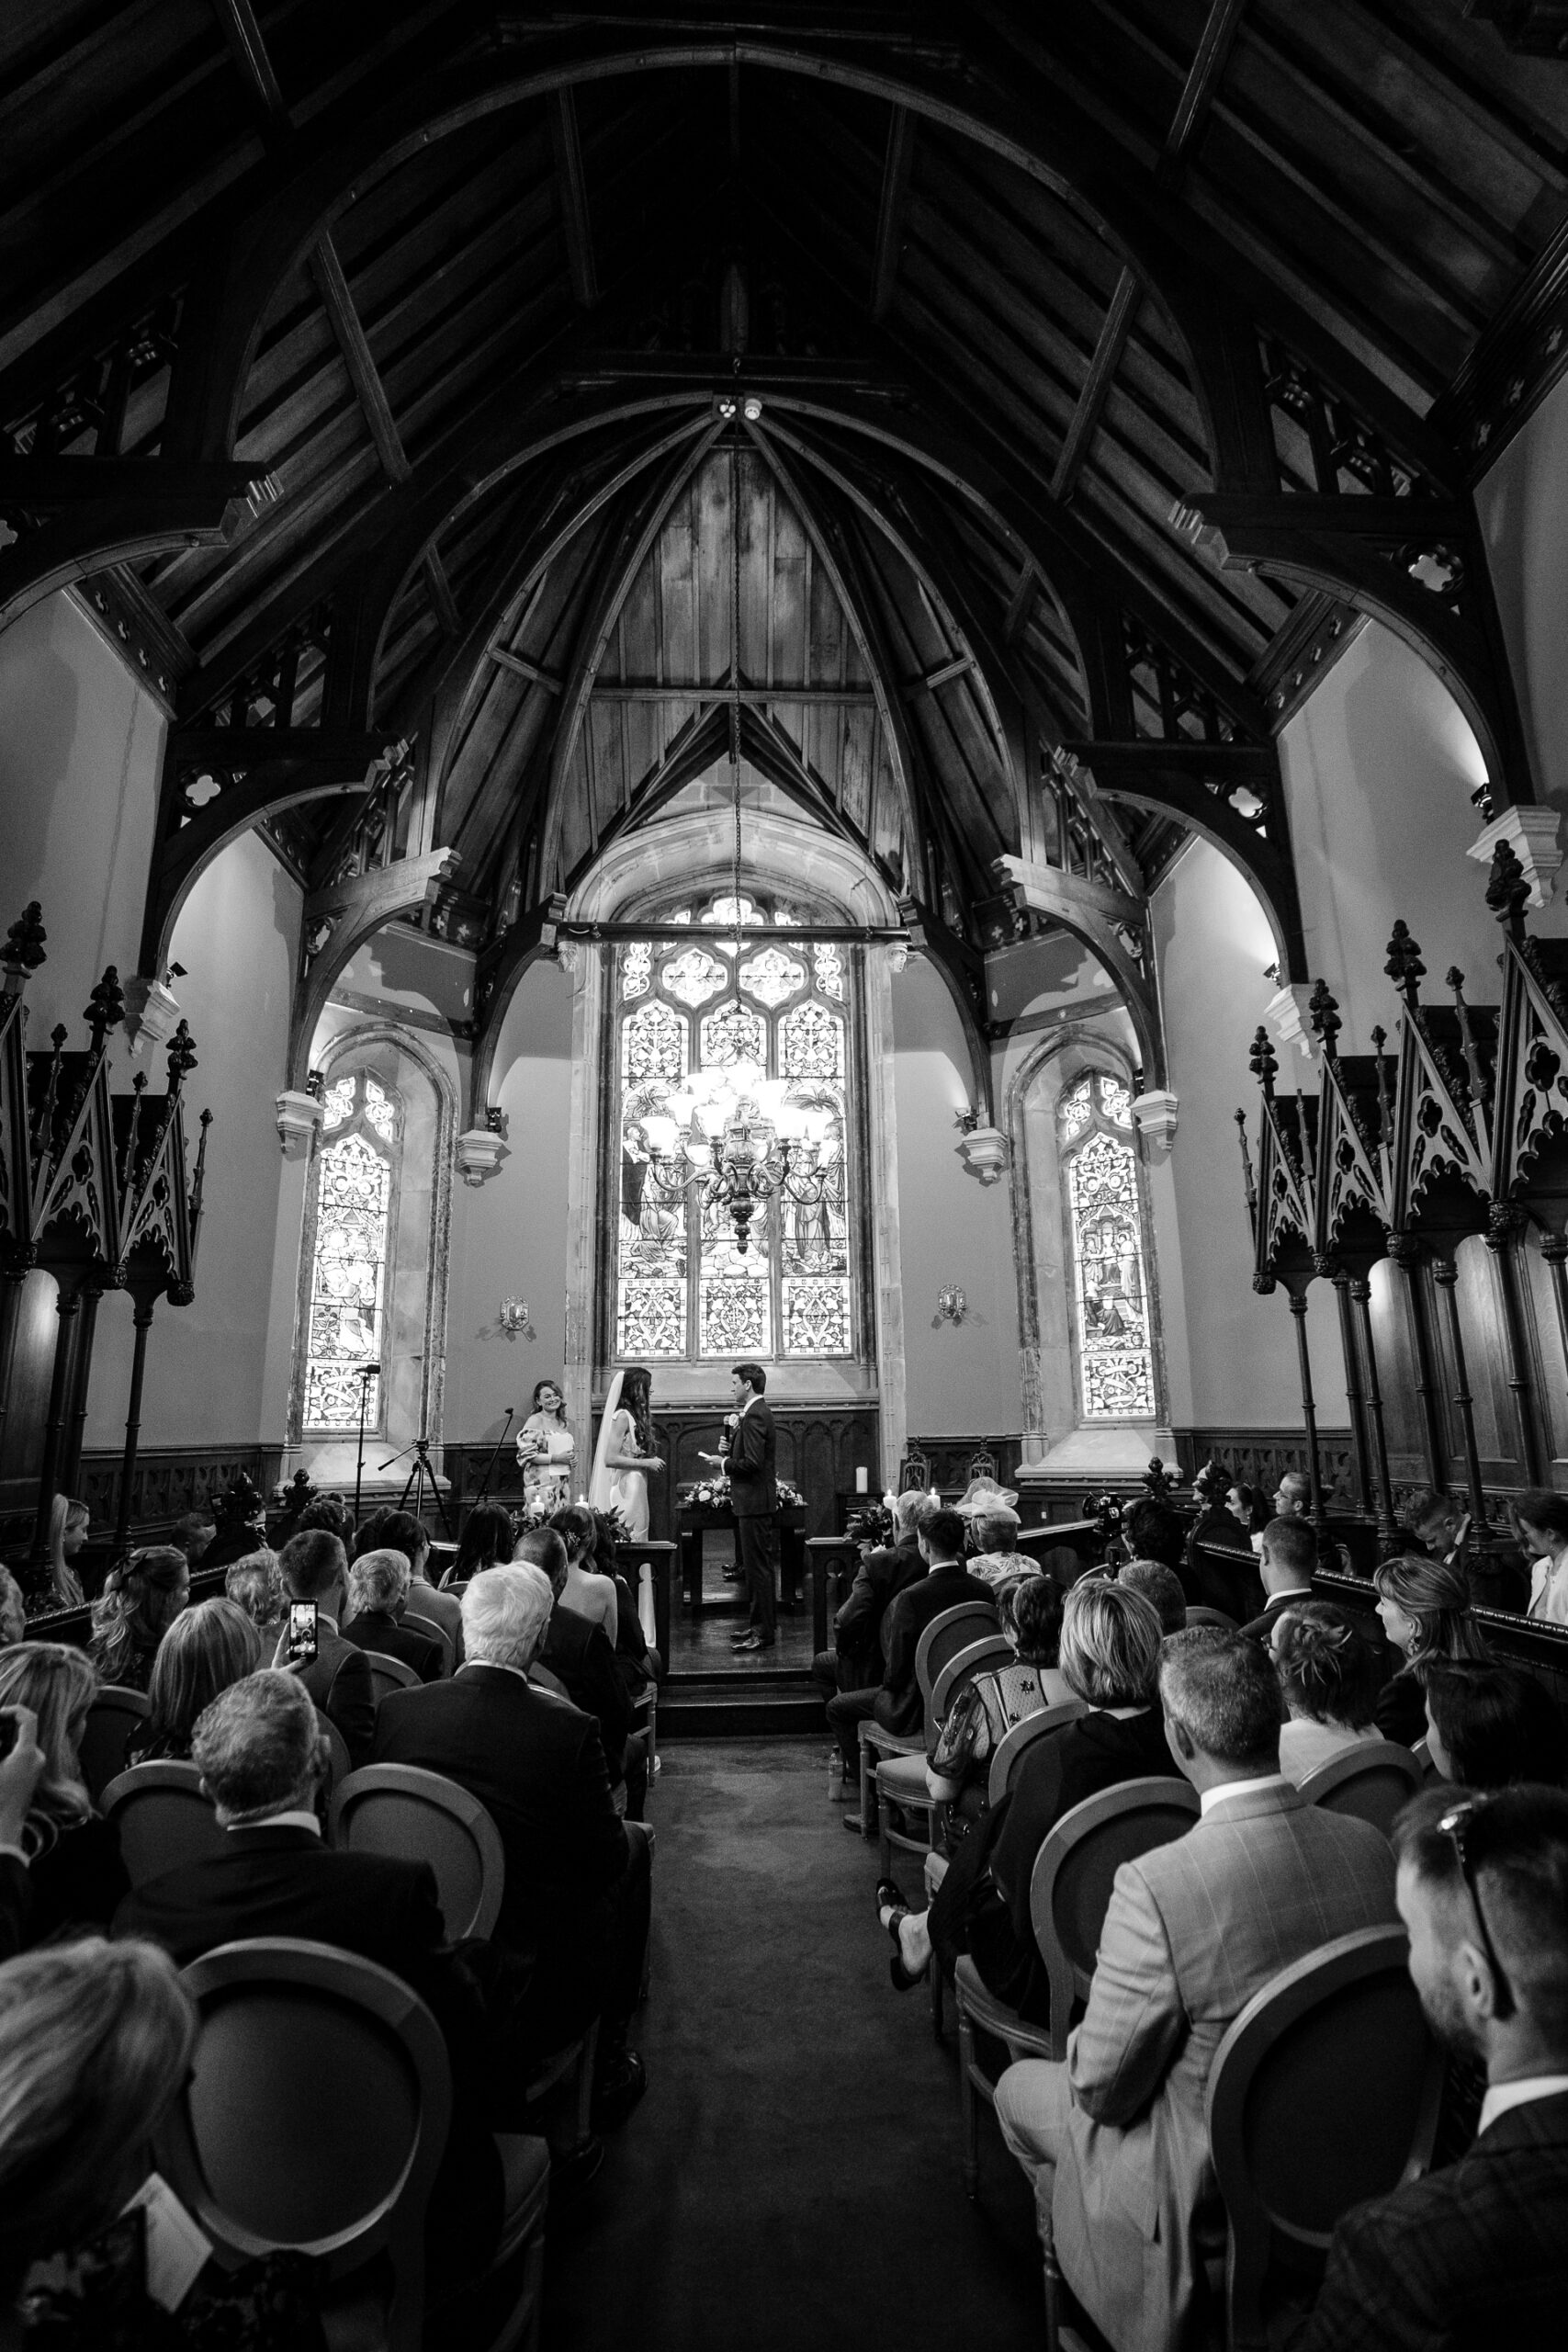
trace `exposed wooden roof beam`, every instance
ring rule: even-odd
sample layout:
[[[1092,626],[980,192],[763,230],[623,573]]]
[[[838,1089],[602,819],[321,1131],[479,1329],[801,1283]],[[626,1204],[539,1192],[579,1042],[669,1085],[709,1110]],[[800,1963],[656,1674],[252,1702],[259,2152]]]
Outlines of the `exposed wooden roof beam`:
[[[892,110],[884,168],[874,268],[871,308],[873,318],[880,323],[891,307],[898,268],[912,168],[915,134],[914,118],[906,107],[895,107]]]
[[[1003,624],[1003,642],[1010,647],[1015,645],[1024,629],[1033,607],[1041,584],[1041,575],[1032,560],[1026,559],[1020,569],[1017,583],[1008,603]]]
[[[384,471],[394,482],[407,481],[412,471],[376,362],[355,310],[331,232],[322,235],[310,256],[310,269]]]
[[[256,97],[265,114],[276,121],[287,123],[287,110],[252,0],[211,0],[212,7],[238,70]]]
[[[1224,72],[1247,0],[1213,0],[1155,175],[1162,185],[1176,187],[1184,174],[1187,156],[1201,139],[1212,104]]]
[[[635,684],[596,680],[592,689],[592,700],[615,704],[693,702],[724,707],[738,701],[742,707],[765,707],[777,704],[840,707],[875,707],[878,700],[873,689],[807,684],[735,687],[723,682]],[[916,681],[913,691],[931,681]]]
[[[423,568],[432,604],[443,630],[449,636],[456,636],[460,632],[461,621],[450,580],[438,549],[433,546],[424,552]]]
[[[552,694],[558,694],[562,691],[563,680],[509,649],[492,644],[488,650],[490,659],[500,666]]]
[[[1124,266],[1115,286],[1071,423],[1055,464],[1050,487],[1052,497],[1063,502],[1071,496],[1094,436],[1113,379],[1123,356],[1142,292],[1135,271]]]
[[[599,294],[585,176],[574,95],[570,85],[558,90],[550,113],[550,130],[562,215],[562,229],[574,301],[584,311],[595,307]]]

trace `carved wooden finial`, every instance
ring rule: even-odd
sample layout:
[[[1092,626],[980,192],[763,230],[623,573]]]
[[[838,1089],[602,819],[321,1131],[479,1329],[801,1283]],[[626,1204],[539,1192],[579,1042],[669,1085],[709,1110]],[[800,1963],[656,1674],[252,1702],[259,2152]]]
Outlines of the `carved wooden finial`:
[[[47,935],[41,918],[41,905],[37,899],[26,905],[21,916],[8,929],[5,954],[0,959],[5,967],[20,977],[35,969],[46,960],[45,944]]]
[[[1418,1005],[1418,983],[1426,973],[1419,948],[1403,920],[1395,920],[1388,947],[1384,970],[1404,996],[1411,1011],[1416,1010]]]
[[[1321,978],[1316,983],[1308,1002],[1308,1011],[1313,1028],[1322,1040],[1325,1058],[1333,1062],[1337,1057],[1337,1039],[1343,1023],[1337,1001]]]
[[[1495,917],[1517,941],[1522,937],[1522,914],[1529,895],[1530,885],[1511,842],[1501,837],[1495,843],[1484,898]]]
[[[118,980],[117,966],[107,967],[92,993],[83,1017],[90,1028],[94,1054],[101,1056],[107,1033],[123,1022],[125,1012],[125,998]]]
[[[1267,1101],[1272,1101],[1274,1081],[1278,1069],[1278,1059],[1271,1044],[1266,1027],[1260,1024],[1257,1030],[1249,1056],[1249,1067]]]
[[[187,1023],[182,1018],[172,1037],[167,1058],[169,1097],[173,1098],[178,1095],[186,1077],[197,1065],[197,1056]]]
[[[1445,983],[1453,993],[1461,1031],[1461,1043],[1467,1072],[1470,1098],[1474,1102],[1485,1104],[1490,1101],[1491,1080],[1481,1053],[1479,1043],[1463,993],[1464,974],[1457,967],[1450,967],[1445,977]]]

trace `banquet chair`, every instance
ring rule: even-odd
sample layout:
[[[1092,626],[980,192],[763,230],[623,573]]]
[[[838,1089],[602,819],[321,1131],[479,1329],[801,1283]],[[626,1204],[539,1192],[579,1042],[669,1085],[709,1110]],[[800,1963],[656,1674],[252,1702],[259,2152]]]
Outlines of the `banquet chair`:
[[[1394,1742],[1359,1742],[1348,1747],[1306,1776],[1300,1784],[1300,1792],[1308,1802],[1371,1823],[1385,1836],[1391,1835],[1394,1817],[1423,1787],[1422,1767],[1411,1750]]]
[[[405,1610],[400,1622],[426,1637],[437,1640],[442,1647],[444,1661],[441,1677],[449,1677],[454,1671],[455,1648],[453,1639],[448,1630],[433,1620],[412,1610]]]
[[[960,2086],[964,2183],[966,2195],[974,2200],[978,2188],[978,2098],[994,2107],[996,2080],[979,2062],[976,2031],[1006,2045],[1010,2058],[1064,2059],[1075,1999],[1087,1997],[1101,1929],[1117,1871],[1123,1862],[1185,1834],[1200,1813],[1198,1794],[1186,1781],[1153,1775],[1114,1786],[1073,1807],[1053,1828],[1036,1858],[1031,1882],[1031,1918],[1037,1945],[1046,1965],[1050,1990],[1050,2026],[1043,2028],[1028,2023],[989,1992],[967,1954],[959,1961],[955,1973],[960,2040]]]
[[[410,1988],[389,1971],[333,1946],[278,1938],[219,1946],[182,1972],[199,2015],[190,2080],[153,2139],[156,2166],[210,2241],[220,2266],[230,2269],[279,2248],[298,2249],[313,2259],[328,2342],[419,2352],[425,2337],[423,2216],[451,2118],[451,2084],[446,2049],[434,2017]],[[522,2256],[514,2295],[488,2352],[509,2352],[536,2327],[549,2155],[542,2142],[509,2135],[497,2141],[507,2189],[502,2238],[490,2277]]]
[[[1189,1604],[1186,1612],[1186,1624],[1189,1629],[1194,1626],[1213,1626],[1227,1632],[1238,1631],[1236,1620],[1219,1610],[1202,1604]]]
[[[1440,1781],[1442,1777],[1430,1754],[1429,1739],[1424,1736],[1414,1744],[1411,1751],[1421,1771],[1424,1785],[1428,1786]]]
[[[118,1775],[102,1793],[99,1810],[118,1828],[120,1851],[132,1888],[188,1863],[211,1859],[228,1849],[227,1832],[219,1825],[211,1800],[204,1793],[199,1769],[190,1761],[162,1759],[137,1764]]]
[[[126,1770],[126,1746],[130,1734],[150,1714],[150,1702],[143,1692],[127,1686],[106,1684],[99,1688],[88,1710],[77,1748],[82,1778],[96,1804],[110,1782]]]
[[[505,1861],[502,1838],[485,1806],[467,1790],[438,1773],[412,1766],[378,1763],[351,1773],[333,1792],[328,1828],[333,1845],[344,1849],[429,1863],[434,1876],[449,1940],[492,1935],[504,1894]]]
[[[877,1764],[874,1774],[881,1877],[887,1878],[892,1869],[892,1848],[923,1856],[937,1847],[941,1815],[946,1800],[932,1795],[927,1778],[929,1757],[934,1749],[938,1724],[975,1677],[990,1667],[1010,1662],[1013,1654],[1006,1640],[986,1639],[970,1645],[945,1667],[929,1704],[924,1742],[919,1750],[886,1758]],[[919,1831],[894,1826],[892,1815],[920,1815],[923,1826]],[[945,1702],[939,1715],[934,1693],[940,1686]]]
[[[917,1643],[915,1670],[928,1724],[935,1680],[944,1666],[980,1636],[999,1631],[994,1608],[969,1600],[939,1613],[923,1630]],[[870,1717],[859,1725],[860,1817],[863,1834],[868,1838],[880,1835],[875,1775],[879,1759],[924,1754],[926,1734],[906,1736],[888,1731]]]
[[[1012,1789],[1027,1754],[1041,1738],[1048,1736],[1088,1712],[1085,1702],[1073,1696],[1042,1709],[1013,1726],[993,1751],[988,1766],[987,1796],[987,1809],[994,1809]]]
[[[420,1688],[420,1677],[416,1671],[400,1660],[380,1652],[366,1651],[364,1655],[371,1673],[376,1703],[378,1707],[391,1689]]]
[[[1228,2030],[1213,2060],[1205,2094],[1209,2141],[1226,2217],[1225,2307],[1228,2352],[1250,2352],[1271,2340],[1264,2312],[1268,2289],[1292,2286],[1310,2295],[1320,2282],[1334,2226],[1351,2206],[1393,2189],[1426,2171],[1435,2142],[1444,2073],[1444,2055],[1427,2030],[1407,1968],[1408,1945],[1403,1928],[1365,1928],[1339,1938],[1280,1973],[1254,1996]]]
[[[530,1686],[561,1699],[569,1699],[566,1686],[552,1670],[535,1658],[527,1669],[527,1677]]]
[[[318,1731],[326,1737],[330,1753],[327,1794],[347,1779],[354,1767],[345,1738],[335,1724],[318,1707],[317,1713]]]

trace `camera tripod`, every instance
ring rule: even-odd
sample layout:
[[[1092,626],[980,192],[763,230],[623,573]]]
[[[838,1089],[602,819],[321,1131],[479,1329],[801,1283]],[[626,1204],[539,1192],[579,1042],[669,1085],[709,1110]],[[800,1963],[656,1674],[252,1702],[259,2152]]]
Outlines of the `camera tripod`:
[[[451,1529],[445,1503],[430,1457],[427,1438],[422,1434],[410,1448],[403,1449],[378,1466],[383,1471],[412,1452],[414,1456],[399,1507],[400,1510],[408,1511],[411,1493],[414,1496],[413,1516],[422,1519],[427,1483],[437,1510],[444,1534],[450,1540]]]

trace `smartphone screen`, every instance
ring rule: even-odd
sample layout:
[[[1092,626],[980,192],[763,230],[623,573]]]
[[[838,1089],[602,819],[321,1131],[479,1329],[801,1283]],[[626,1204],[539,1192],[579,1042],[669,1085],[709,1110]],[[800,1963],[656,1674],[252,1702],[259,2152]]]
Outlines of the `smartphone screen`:
[[[317,1605],[314,1600],[291,1602],[289,1610],[287,1655],[291,1661],[313,1662],[318,1655]]]

